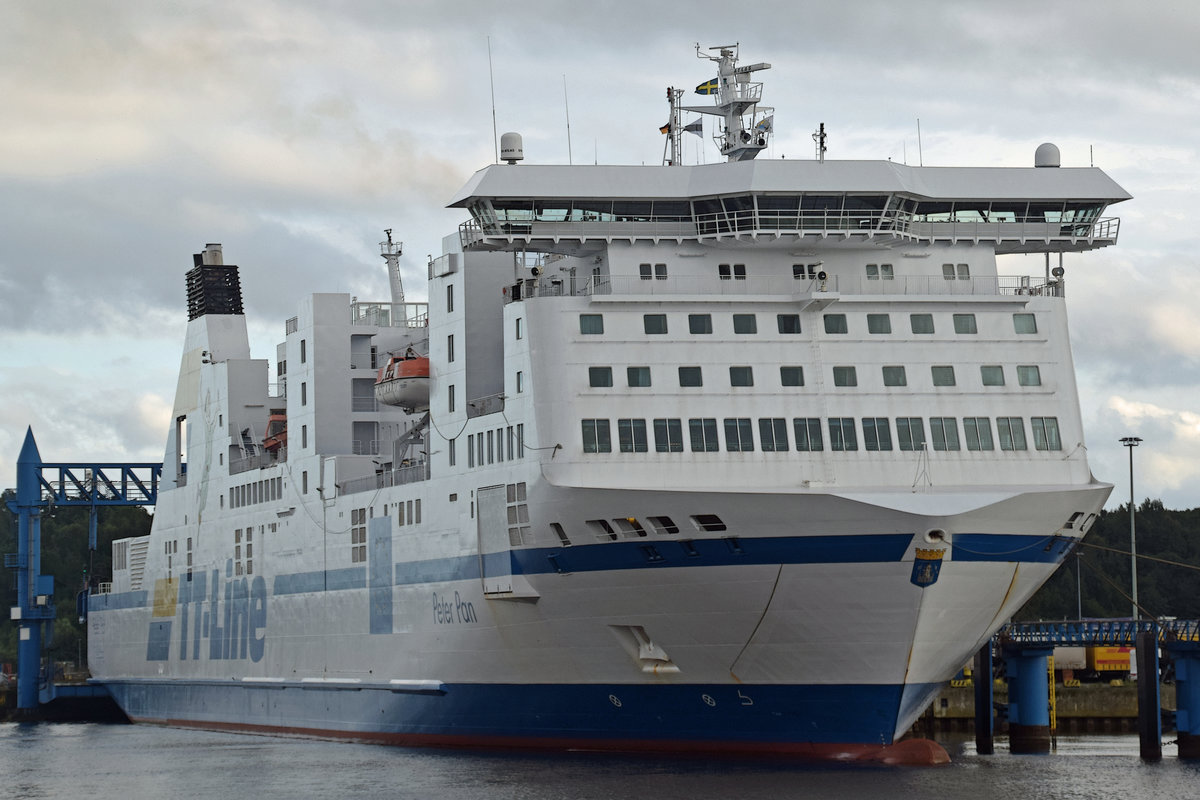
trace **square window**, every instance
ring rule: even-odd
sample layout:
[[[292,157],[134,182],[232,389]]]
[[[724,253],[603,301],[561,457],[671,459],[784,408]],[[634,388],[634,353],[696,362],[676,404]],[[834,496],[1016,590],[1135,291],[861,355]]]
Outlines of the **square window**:
[[[848,333],[847,319],[845,314],[824,314],[824,329],[826,334],[844,334]]]
[[[777,314],[778,333],[783,334],[801,334],[800,318],[799,314]]]
[[[754,450],[754,443],[751,422],[750,418],[726,418],[724,422],[727,450],[731,452],[748,452]]]
[[[879,280],[879,269],[877,264],[867,264],[865,268],[867,280]]]
[[[1032,313],[1014,313],[1013,316],[1014,329],[1017,334],[1037,334],[1036,316]]]
[[[1057,419],[1053,417],[1033,417],[1031,421],[1035,446],[1036,450],[1052,450],[1057,451],[1062,449]]]
[[[583,447],[585,453],[604,453],[611,452],[611,440],[609,419],[583,419],[582,423]]]
[[[978,334],[976,318],[974,314],[953,314],[954,329],[956,334]]]
[[[986,366],[981,366],[981,378],[983,386],[1004,386],[1004,380],[1003,367],[995,365],[990,365]]]
[[[889,264],[880,264],[880,280],[893,280],[894,276],[893,265]]]
[[[589,367],[589,385],[592,387],[612,387],[612,371],[611,367],[603,366],[605,367]]]
[[[788,444],[786,420],[782,418],[761,418],[759,422],[759,433],[761,448],[764,452],[780,452],[789,450]]]
[[[739,387],[753,386],[753,376],[752,367],[748,366],[730,366],[729,370],[731,386]]]
[[[932,314],[924,313],[910,314],[910,321],[912,333],[917,334],[932,334],[935,332]]]
[[[1015,451],[1027,449],[1022,417],[998,417],[996,421],[997,427],[997,432],[1001,450]]]
[[[955,280],[955,264],[943,264],[942,267],[944,280],[952,281]]]
[[[654,264],[654,275],[656,280],[665,280],[667,277],[667,265],[662,263]]]
[[[830,449],[834,451],[854,451],[858,449],[856,435],[853,418],[829,418],[828,423],[830,438]]]
[[[932,417],[930,421],[930,430],[934,451],[960,450],[956,419],[949,417]]]
[[[639,264],[639,275],[641,280],[650,280],[653,278],[652,265],[647,263]]]
[[[620,452],[635,452],[642,453],[648,451],[647,429],[645,419],[618,419],[618,436]]]
[[[888,418],[863,418],[862,422],[864,437],[864,449],[868,451],[889,451],[893,449]]]
[[[682,366],[678,368],[679,378],[679,385],[682,387],[697,387],[702,386],[702,376],[701,367],[697,366]]]
[[[744,264],[733,264],[733,276],[735,280],[746,280],[746,268]]]
[[[644,332],[647,334],[667,334],[667,320],[665,314],[647,314],[643,316],[644,322]]]
[[[852,366],[834,366],[833,369],[834,386],[848,387],[857,386],[856,372],[856,368]]]
[[[956,382],[954,368],[953,366],[944,365],[942,366],[931,366],[932,381],[934,386],[955,386]]]
[[[905,366],[882,366],[883,381],[885,386],[907,386]]]
[[[733,314],[734,334],[753,334],[757,333],[757,328],[756,315],[752,314]]]
[[[925,449],[925,437],[923,421],[921,418],[901,417],[896,419],[896,424],[898,444],[901,451],[919,451]]]
[[[691,445],[691,450],[695,452],[715,452],[719,450],[719,445],[716,422],[716,418],[694,418],[689,420],[689,429]]]
[[[727,264],[718,264],[718,270],[719,278],[722,280],[730,280],[732,276],[731,265]]]
[[[579,318],[581,334],[604,334],[603,314],[580,314]]]
[[[823,451],[823,443],[820,422],[819,418],[793,418],[796,451]]]
[[[968,417],[963,419],[963,425],[968,451],[994,450],[994,447],[989,417]]]
[[[713,330],[711,316],[710,314],[689,314],[689,332],[692,334],[712,334]]]
[[[651,379],[650,368],[647,366],[632,366],[627,368],[627,378],[629,387],[647,387],[651,386]]]
[[[656,452],[682,452],[683,448],[681,428],[681,420],[677,418],[654,419],[653,423],[656,448]]]
[[[804,386],[804,381],[803,368],[800,366],[780,366],[781,386]]]
[[[1040,371],[1038,365],[1021,365],[1017,366],[1018,385],[1025,386],[1041,386]]]
[[[890,334],[892,331],[889,314],[884,313],[880,314],[867,314],[868,332],[871,334]]]

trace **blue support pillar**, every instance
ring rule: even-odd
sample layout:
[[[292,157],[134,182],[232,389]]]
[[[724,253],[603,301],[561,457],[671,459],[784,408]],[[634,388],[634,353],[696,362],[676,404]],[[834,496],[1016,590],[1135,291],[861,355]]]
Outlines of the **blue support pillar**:
[[[974,713],[975,736],[977,753],[981,755],[991,755],[994,751],[994,693],[993,689],[994,673],[994,664],[991,639],[975,654],[973,674],[975,707]]]
[[[1010,752],[1026,754],[1049,754],[1051,741],[1050,728],[1048,658],[1052,653],[1052,648],[1021,647],[1005,649],[1004,655],[1008,666],[1009,698],[1009,730]]]
[[[6,566],[16,570],[17,598],[9,616],[18,624],[18,681],[17,706],[19,711],[27,712],[38,708],[43,624],[54,617],[52,576],[40,576],[40,539],[41,491],[39,469],[42,463],[31,429],[29,428],[17,462],[17,489],[15,502],[10,502],[8,507],[18,515],[18,553],[5,556]]]
[[[1175,717],[1177,730],[1178,754],[1179,758],[1200,759],[1200,642],[1190,641],[1172,641],[1167,643],[1167,647],[1175,663],[1176,711]]]

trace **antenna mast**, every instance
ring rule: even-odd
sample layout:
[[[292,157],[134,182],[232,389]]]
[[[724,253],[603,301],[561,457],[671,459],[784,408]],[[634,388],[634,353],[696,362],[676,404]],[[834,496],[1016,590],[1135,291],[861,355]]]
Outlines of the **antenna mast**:
[[[681,164],[682,154],[682,132],[680,106],[680,101],[684,92],[669,86],[666,91],[670,109],[669,119],[666,128],[668,138],[664,158],[664,164],[668,166],[676,166]]]
[[[381,254],[387,265],[389,278],[392,304],[401,305],[405,303],[405,298],[399,262],[403,246],[403,242],[394,242],[392,236],[392,229],[385,229],[386,241],[380,243]]]
[[[696,87],[697,94],[716,96],[714,106],[694,107],[682,107],[683,110],[720,116],[724,123],[714,135],[714,140],[721,152],[730,162],[751,160],[767,147],[773,127],[773,108],[758,106],[762,90],[762,83],[749,80],[753,73],[769,69],[771,65],[766,63],[737,67],[739,44],[725,45],[708,49],[719,51],[719,56],[702,53],[697,42],[696,49],[697,57],[715,62],[718,67],[718,76]]]

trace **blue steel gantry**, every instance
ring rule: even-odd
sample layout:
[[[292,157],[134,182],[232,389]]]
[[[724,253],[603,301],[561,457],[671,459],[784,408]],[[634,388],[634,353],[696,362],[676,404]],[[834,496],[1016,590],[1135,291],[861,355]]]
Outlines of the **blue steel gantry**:
[[[41,517],[44,508],[52,506],[89,506],[89,553],[97,547],[97,509],[104,506],[155,505],[162,471],[162,463],[43,463],[30,427],[27,432],[17,463],[16,499],[8,502],[9,509],[18,516],[18,552],[4,555],[4,566],[16,571],[16,604],[12,606],[10,616],[19,626],[18,649],[18,711],[29,711],[53,697],[53,686],[46,681],[47,696],[43,698],[38,694],[42,683],[41,652],[45,623],[52,623],[56,615],[53,576],[41,575]]]

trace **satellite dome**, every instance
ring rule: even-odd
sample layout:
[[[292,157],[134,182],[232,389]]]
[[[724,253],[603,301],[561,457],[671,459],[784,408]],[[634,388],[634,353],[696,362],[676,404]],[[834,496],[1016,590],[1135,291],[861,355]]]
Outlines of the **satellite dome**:
[[[1039,145],[1035,152],[1035,167],[1051,167],[1056,168],[1061,166],[1061,161],[1059,148],[1055,144],[1047,142]]]
[[[511,165],[524,158],[522,136],[518,133],[512,132],[508,132],[501,135],[500,144],[500,153],[501,159]]]

